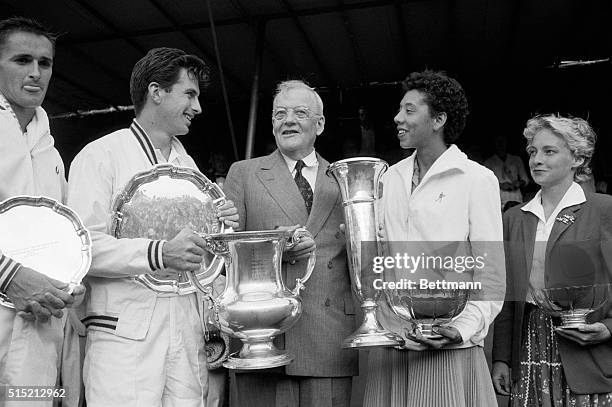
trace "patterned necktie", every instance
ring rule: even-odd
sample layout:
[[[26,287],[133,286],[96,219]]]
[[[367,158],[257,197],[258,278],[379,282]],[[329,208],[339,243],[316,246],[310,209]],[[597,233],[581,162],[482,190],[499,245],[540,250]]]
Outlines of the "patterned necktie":
[[[313,201],[313,192],[311,186],[301,172],[305,165],[305,164],[302,160],[298,160],[295,166],[296,173],[294,179],[303,198],[305,202],[307,212],[310,214],[311,209]]]

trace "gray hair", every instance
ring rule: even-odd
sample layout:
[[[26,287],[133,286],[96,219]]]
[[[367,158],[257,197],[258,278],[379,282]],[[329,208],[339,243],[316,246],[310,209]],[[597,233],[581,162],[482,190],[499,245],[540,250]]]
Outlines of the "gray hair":
[[[597,137],[595,132],[585,119],[564,117],[557,114],[550,115],[542,115],[531,118],[527,123],[523,133],[529,144],[531,143],[536,133],[542,130],[547,129],[563,139],[575,158],[583,158],[583,163],[576,168],[574,178],[575,182],[583,182],[590,179],[591,173],[590,163],[593,155]]]
[[[309,91],[313,96],[315,102],[316,110],[315,114],[323,115],[323,102],[321,98],[314,88],[311,87],[303,81],[299,80],[289,80],[281,82],[277,85],[276,91],[274,97],[274,101],[280,94],[284,94],[293,89],[303,89]]]

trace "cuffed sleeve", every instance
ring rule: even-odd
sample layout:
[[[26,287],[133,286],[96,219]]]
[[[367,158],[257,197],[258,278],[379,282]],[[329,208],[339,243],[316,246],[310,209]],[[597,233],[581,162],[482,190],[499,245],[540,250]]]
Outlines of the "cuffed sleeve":
[[[4,255],[0,253],[0,292],[5,293],[10,283],[17,273],[21,267],[21,264]]]
[[[124,238],[118,239],[108,234],[112,210],[112,201],[114,197],[113,182],[118,175],[112,166],[113,160],[112,156],[113,152],[90,144],[78,154],[72,163],[69,178],[68,205],[77,212],[90,232],[92,240],[92,263],[88,274],[96,277],[119,278],[127,277],[155,271],[163,268],[160,259],[162,246],[161,241],[142,238]]]
[[[464,343],[481,344],[487,335],[490,325],[496,316],[500,311],[504,301],[471,301],[466,304],[464,311],[453,321],[448,325],[457,329],[461,335]]]

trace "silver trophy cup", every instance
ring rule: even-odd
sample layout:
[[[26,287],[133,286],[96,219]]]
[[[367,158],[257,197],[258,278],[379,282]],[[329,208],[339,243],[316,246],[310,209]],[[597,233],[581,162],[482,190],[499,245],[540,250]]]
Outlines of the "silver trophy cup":
[[[384,289],[388,305],[404,327],[404,333],[407,337],[421,335],[426,338],[432,339],[443,338],[435,330],[448,324],[461,314],[469,300],[473,281],[473,273],[471,269],[455,268],[443,268],[443,259],[465,258],[466,253],[472,253],[468,242],[389,242],[390,255],[407,256],[421,260],[420,265],[401,263],[384,269],[383,274],[384,280],[387,284]]]
[[[403,320],[409,323],[410,328],[405,332],[406,336],[420,334],[426,338],[433,339],[442,338],[442,335],[435,332],[435,327],[443,326],[449,323],[461,313],[467,303],[469,296],[469,290],[444,289],[440,288],[426,289],[399,289],[386,289],[385,291],[389,305],[395,314]]]
[[[596,322],[604,318],[610,312],[612,297],[612,284],[610,280],[608,269],[603,261],[603,251],[610,247],[610,241],[595,239],[589,239],[580,241],[559,241],[548,252],[546,268],[550,271],[541,275],[532,272],[529,281],[529,293],[535,302],[542,311],[553,318],[553,322],[563,328],[570,329],[576,329],[585,324]],[[564,223],[564,217],[559,216],[556,220]],[[538,248],[542,251],[547,250],[545,246]],[[546,243],[535,243],[544,245]]]
[[[244,370],[263,369],[286,365],[293,361],[293,356],[285,351],[277,349],[273,343],[274,338],[291,328],[299,319],[302,313],[302,301],[299,295],[312,272],[316,260],[314,250],[309,256],[304,276],[296,280],[295,288],[291,290],[285,287],[282,277],[282,255],[285,248],[295,246],[302,235],[311,235],[305,229],[301,228],[292,231],[279,230],[240,232],[204,235],[208,248],[212,253],[222,256],[225,262],[227,274],[225,290],[213,303],[215,323],[221,331],[238,338],[244,343],[238,355],[232,354],[223,365],[227,368]]]
[[[363,323],[355,332],[344,340],[342,346],[346,348],[357,348],[379,346],[398,346],[404,343],[403,339],[398,335],[383,328],[376,319],[377,302],[382,292],[374,287],[374,280],[379,277],[373,271],[369,260],[380,254],[380,250],[378,246],[377,227],[378,227],[376,206],[379,195],[379,188],[381,177],[388,167],[387,163],[380,159],[365,157],[358,157],[337,161],[331,164],[327,172],[333,176],[339,185],[343,203],[346,232],[346,242],[350,275],[353,290],[361,304],[364,314]],[[362,249],[370,252],[365,254]]]
[[[585,324],[591,323],[589,317],[605,307],[610,308],[610,300],[612,297],[612,284],[608,283],[606,284],[597,284],[577,286],[569,286],[549,288],[536,288],[532,286],[528,287],[532,296],[539,308],[543,310],[548,316],[559,318],[560,322],[559,327],[571,329],[576,329]]]

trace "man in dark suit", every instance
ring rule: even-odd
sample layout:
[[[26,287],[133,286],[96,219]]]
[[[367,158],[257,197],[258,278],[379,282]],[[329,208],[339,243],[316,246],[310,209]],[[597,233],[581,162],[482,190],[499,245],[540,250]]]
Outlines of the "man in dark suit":
[[[236,373],[231,382],[231,406],[247,406],[330,407],[349,406],[352,376],[358,374],[357,352],[341,349],[342,340],[355,329],[354,312],[348,270],[344,236],[339,227],[343,220],[341,198],[336,182],[324,174],[329,163],[314,151],[315,140],[324,130],[323,104],[319,95],[302,81],[288,81],[279,83],[273,105],[273,131],[278,149],[269,155],[236,163],[231,166],[224,187],[225,193],[235,204],[240,216],[240,229],[249,231],[273,229],[279,226],[303,225],[313,234],[316,244],[316,265],[303,293],[303,313],[297,324],[280,339],[280,345],[295,356],[294,362],[286,367],[246,373]],[[305,261],[300,261],[298,253],[286,252],[283,267],[287,283],[304,274]]]

